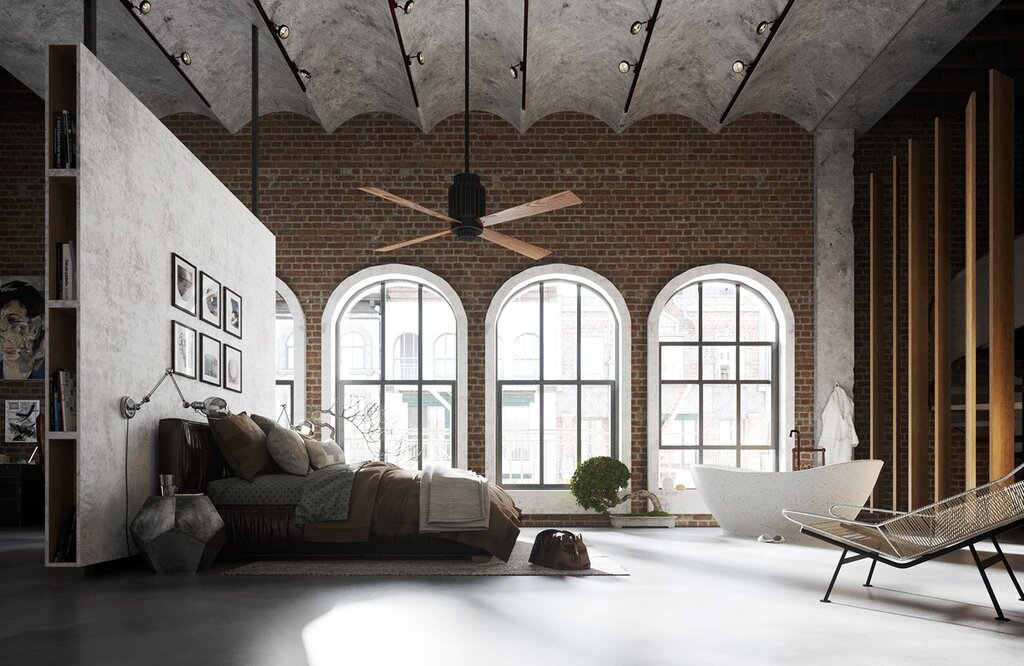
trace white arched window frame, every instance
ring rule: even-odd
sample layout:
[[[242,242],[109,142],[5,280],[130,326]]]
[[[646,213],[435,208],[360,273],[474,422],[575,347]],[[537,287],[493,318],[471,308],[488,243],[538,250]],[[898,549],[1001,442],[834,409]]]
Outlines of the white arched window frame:
[[[335,403],[338,383],[336,344],[337,325],[346,308],[354,298],[369,286],[379,282],[395,280],[416,283],[432,289],[443,297],[451,307],[455,317],[457,345],[456,402],[454,431],[455,439],[455,454],[458,466],[466,467],[468,456],[467,439],[468,435],[467,364],[468,351],[467,318],[461,301],[452,287],[443,279],[427,270],[412,266],[397,264],[388,264],[366,268],[357,272],[340,283],[331,294],[324,311],[321,324],[322,376],[322,401],[325,408]],[[330,433],[321,433],[325,437]]]
[[[298,423],[306,418],[305,400],[306,380],[305,362],[306,354],[306,324],[303,310],[297,296],[287,284],[279,278],[275,278],[275,290],[284,300],[293,318],[292,347],[291,358],[293,374],[293,393],[294,399],[292,419],[292,423]]]
[[[660,356],[659,349],[661,316],[672,297],[681,290],[695,283],[717,281],[738,283],[756,292],[768,303],[778,323],[778,383],[779,417],[775,423],[776,437],[779,444],[778,458],[779,470],[790,470],[792,443],[787,436],[795,421],[795,319],[787,297],[775,282],[758,271],[743,266],[727,264],[714,264],[691,269],[676,277],[662,288],[652,306],[648,321],[648,485],[652,489],[659,488],[661,416],[660,393]],[[663,489],[656,492],[669,511],[676,513],[706,513],[707,509],[699,496],[699,490],[682,492]]]
[[[534,283],[561,280],[581,284],[595,291],[608,302],[619,326],[616,351],[619,361],[617,377],[615,438],[618,444],[617,456],[626,466],[631,466],[631,373],[630,339],[631,323],[628,309],[622,296],[612,283],[598,273],[585,268],[563,264],[549,264],[528,269],[514,276],[503,284],[492,299],[485,321],[486,409],[485,460],[486,476],[493,480],[497,478],[497,439],[498,321],[503,308],[519,291]],[[508,484],[505,489],[525,513],[580,513],[584,512],[565,488],[520,489]],[[617,507],[616,512],[628,512],[629,507]]]

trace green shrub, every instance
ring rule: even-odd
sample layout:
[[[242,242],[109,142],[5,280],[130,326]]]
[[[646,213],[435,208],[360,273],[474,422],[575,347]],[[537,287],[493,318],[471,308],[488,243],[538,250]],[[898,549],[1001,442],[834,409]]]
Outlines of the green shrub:
[[[610,509],[623,501],[618,494],[620,489],[625,488],[630,480],[630,472],[626,465],[613,457],[599,456],[584,460],[577,468],[570,481],[570,490],[581,507],[607,514]]]

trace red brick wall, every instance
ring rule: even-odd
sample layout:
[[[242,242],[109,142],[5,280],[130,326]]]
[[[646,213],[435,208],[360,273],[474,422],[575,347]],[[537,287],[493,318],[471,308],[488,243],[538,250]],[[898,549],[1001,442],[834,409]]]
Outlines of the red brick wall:
[[[788,120],[770,115],[748,117],[715,135],[682,117],[651,117],[618,134],[592,117],[566,113],[546,118],[522,135],[494,116],[474,114],[473,170],[481,174],[488,189],[488,210],[495,211],[565,189],[573,189],[586,203],[563,212],[503,225],[502,231],[553,251],[546,261],[586,266],[609,279],[624,295],[632,320],[632,421],[634,488],[646,488],[647,404],[646,321],[655,295],[673,277],[694,266],[719,262],[747,265],[774,279],[789,297],[796,319],[796,424],[813,442],[813,137]],[[453,116],[426,135],[396,117],[380,114],[359,116],[329,135],[309,120],[296,115],[276,114],[261,119],[261,217],[278,238],[278,274],[297,293],[307,320],[307,410],[320,406],[320,321],[328,296],[343,279],[368,265],[395,262],[421,266],[447,280],[461,297],[469,319],[469,466],[484,470],[484,320],[491,298],[504,281],[535,263],[484,242],[466,246],[446,237],[387,255],[373,254],[372,248],[442,229],[443,224],[356,191],[358,185],[376,185],[444,212],[451,175],[461,170],[461,119]],[[232,135],[203,117],[177,115],[165,123],[244,203],[249,201],[249,134]]]
[[[43,106],[41,99],[32,94],[0,94],[0,276],[22,275],[42,276],[45,268],[44,258],[45,248],[44,235]],[[45,380],[25,381],[0,380],[0,455],[9,455],[13,461],[29,457],[35,445],[9,445],[3,439],[4,401],[18,399],[45,400]]]

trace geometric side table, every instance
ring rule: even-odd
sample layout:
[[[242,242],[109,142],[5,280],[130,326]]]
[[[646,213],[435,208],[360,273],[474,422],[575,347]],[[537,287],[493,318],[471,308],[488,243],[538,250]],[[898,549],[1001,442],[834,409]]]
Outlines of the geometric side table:
[[[195,573],[198,569],[208,567],[216,558],[225,542],[226,536],[225,524],[209,498],[205,495],[179,496],[155,496],[149,498],[132,521],[130,531],[145,560],[156,573]]]

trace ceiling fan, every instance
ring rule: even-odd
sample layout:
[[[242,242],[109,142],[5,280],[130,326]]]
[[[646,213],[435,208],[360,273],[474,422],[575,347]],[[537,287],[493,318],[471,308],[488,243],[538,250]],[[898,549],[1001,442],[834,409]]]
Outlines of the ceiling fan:
[[[449,223],[450,228],[434,233],[375,249],[375,252],[388,252],[450,234],[463,241],[472,241],[479,237],[535,260],[548,256],[549,251],[492,230],[494,225],[583,203],[572,191],[565,191],[514,207],[486,215],[486,188],[482,185],[480,177],[469,170],[470,141],[469,98],[469,0],[465,4],[464,154],[465,164],[463,173],[455,175],[448,191],[448,215],[430,209],[381,189],[372,187],[359,187],[361,191],[388,200]]]

